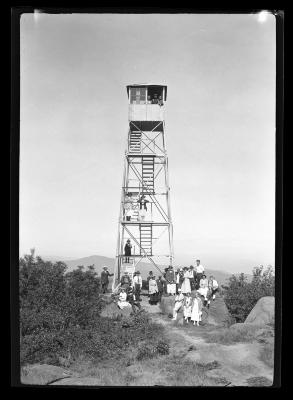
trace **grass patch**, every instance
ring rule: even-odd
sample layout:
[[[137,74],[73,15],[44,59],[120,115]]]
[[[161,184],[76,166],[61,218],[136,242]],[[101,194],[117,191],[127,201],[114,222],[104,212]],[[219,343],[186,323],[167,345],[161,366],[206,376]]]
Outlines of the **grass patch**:
[[[223,328],[217,331],[206,333],[206,342],[211,343],[217,343],[227,345],[231,345],[236,343],[247,342],[251,342],[255,340],[255,333],[259,328],[258,326],[252,327],[250,326],[246,327],[243,325],[241,329]]]

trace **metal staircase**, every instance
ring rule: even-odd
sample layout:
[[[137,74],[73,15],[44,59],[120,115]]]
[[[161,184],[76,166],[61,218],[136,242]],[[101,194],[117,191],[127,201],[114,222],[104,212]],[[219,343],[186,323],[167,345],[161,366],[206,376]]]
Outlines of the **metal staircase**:
[[[143,183],[142,192],[144,194],[154,194],[154,157],[152,156],[142,156],[142,179]]]
[[[129,131],[129,153],[140,153],[141,151],[141,141],[142,133],[139,131]]]
[[[139,228],[140,234],[140,246],[141,246],[140,250],[140,254],[143,255],[145,254],[144,251],[149,255],[152,255],[152,224],[148,223],[141,223]]]

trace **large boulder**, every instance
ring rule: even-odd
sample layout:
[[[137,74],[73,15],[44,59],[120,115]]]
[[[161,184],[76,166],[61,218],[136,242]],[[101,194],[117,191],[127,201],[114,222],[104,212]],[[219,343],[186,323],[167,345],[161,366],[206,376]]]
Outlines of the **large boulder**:
[[[120,309],[117,305],[116,303],[112,302],[107,304],[103,307],[103,308],[100,314],[102,318],[103,317],[112,318],[112,319],[123,318],[123,317],[128,318],[132,312],[132,307],[127,307],[123,309]]]
[[[69,371],[57,366],[45,364],[36,364],[32,365],[28,365],[21,368],[21,383],[23,384],[42,385],[46,385],[51,383],[51,382],[67,378],[73,375],[72,372]]]
[[[272,296],[268,296],[260,298],[252,310],[249,314],[245,321],[245,324],[248,323],[260,325],[263,324],[274,324],[275,306],[275,298]]]

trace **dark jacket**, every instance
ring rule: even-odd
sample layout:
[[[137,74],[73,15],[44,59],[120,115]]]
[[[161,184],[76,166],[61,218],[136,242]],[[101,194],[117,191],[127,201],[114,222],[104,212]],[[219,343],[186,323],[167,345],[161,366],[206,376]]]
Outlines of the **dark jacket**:
[[[101,273],[101,283],[108,283],[109,281],[109,276],[113,276],[115,274],[110,274],[109,271],[104,271],[104,269]]]
[[[124,275],[122,276],[120,281],[121,285],[126,284],[130,284],[131,282],[130,277],[128,275]]]
[[[125,254],[125,255],[129,256],[128,255],[130,256],[131,255],[131,251],[132,245],[127,243],[126,243],[124,248]]]
[[[168,270],[166,273],[166,277],[167,283],[175,283],[175,273],[172,269],[172,271]]]

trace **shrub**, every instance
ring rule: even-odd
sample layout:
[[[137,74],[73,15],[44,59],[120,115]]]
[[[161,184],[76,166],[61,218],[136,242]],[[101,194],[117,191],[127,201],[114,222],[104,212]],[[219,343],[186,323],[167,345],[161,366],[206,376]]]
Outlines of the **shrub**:
[[[273,269],[270,265],[264,270],[263,266],[253,268],[253,276],[250,283],[247,278],[243,273],[238,276],[233,275],[229,279],[228,285],[222,285],[224,299],[228,309],[233,318],[235,318],[236,322],[244,322],[250,312],[261,297],[268,296],[274,296],[275,280]]]
[[[137,353],[136,359],[140,361],[146,359],[150,359],[156,357],[160,355],[165,355],[169,354],[169,344],[166,342],[161,340],[159,341],[154,343],[150,342],[144,343],[139,346]]]

